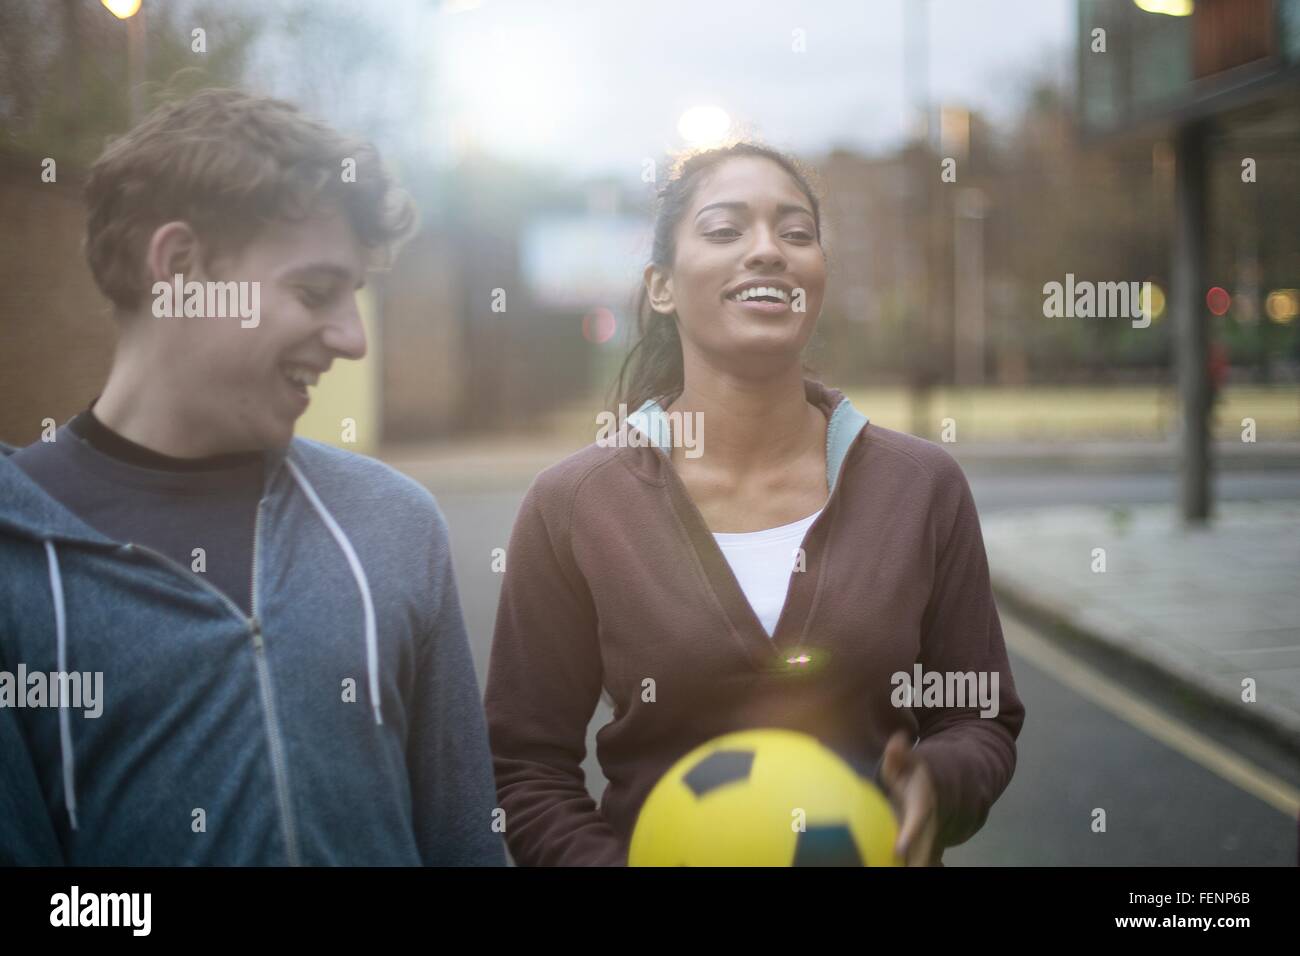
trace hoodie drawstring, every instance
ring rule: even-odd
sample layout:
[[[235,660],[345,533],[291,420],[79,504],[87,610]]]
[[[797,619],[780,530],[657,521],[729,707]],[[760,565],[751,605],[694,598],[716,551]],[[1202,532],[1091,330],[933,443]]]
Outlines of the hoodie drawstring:
[[[54,609],[56,630],[56,647],[57,669],[60,674],[67,674],[67,640],[64,595],[57,555],[53,542],[46,540],[44,544],[47,557]],[[76,810],[74,763],[70,725],[70,712],[67,706],[59,706],[59,716],[60,746],[66,807],[73,831],[78,829]]]
[[[292,474],[344,553],[361,593],[364,618],[369,690],[376,724],[382,726],[378,672],[377,628],[371,592],[365,572],[348,537],[322,502],[306,477],[291,460],[285,460]],[[53,542],[43,541],[47,559],[56,626],[56,658],[59,673],[68,673],[66,613],[59,561]],[[74,762],[69,708],[60,706],[58,716],[65,805],[73,831],[78,829],[76,805]]]
[[[311,484],[293,461],[285,458],[286,465],[345,555],[361,593],[364,617],[369,689],[376,724],[383,724],[380,703],[378,669],[377,628],[370,587],[364,570],[349,539],[320,499]]]

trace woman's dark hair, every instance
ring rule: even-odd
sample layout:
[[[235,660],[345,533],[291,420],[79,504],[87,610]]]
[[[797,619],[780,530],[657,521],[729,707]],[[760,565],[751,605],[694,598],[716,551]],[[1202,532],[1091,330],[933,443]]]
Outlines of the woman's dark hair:
[[[776,163],[790,175],[811,204],[818,243],[821,239],[820,205],[807,173],[796,160],[768,147],[749,141],[740,142],[687,154],[677,160],[668,179],[657,193],[651,263],[666,272],[673,265],[676,252],[675,233],[680,220],[689,208],[702,174],[726,160],[737,157],[761,157]],[[648,292],[643,281],[636,296],[637,341],[624,360],[612,390],[616,400],[609,405],[623,404],[632,412],[652,397],[666,406],[681,393],[684,383],[682,348],[675,314],[665,315],[655,312],[650,304]]]

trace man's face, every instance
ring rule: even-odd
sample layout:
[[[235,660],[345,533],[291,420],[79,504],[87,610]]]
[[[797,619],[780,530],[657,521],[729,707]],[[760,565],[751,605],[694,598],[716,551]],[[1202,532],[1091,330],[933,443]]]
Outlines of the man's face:
[[[155,339],[159,352],[153,365],[168,383],[176,413],[203,433],[211,454],[281,447],[290,441],[296,421],[309,405],[309,389],[337,358],[361,359],[366,351],[366,338],[356,302],[356,292],[363,284],[368,255],[342,211],[328,206],[309,219],[297,222],[273,222],[245,247],[184,278],[188,281],[258,282],[260,313],[255,326],[235,316],[219,318],[208,317],[144,318],[153,323],[166,323]]]

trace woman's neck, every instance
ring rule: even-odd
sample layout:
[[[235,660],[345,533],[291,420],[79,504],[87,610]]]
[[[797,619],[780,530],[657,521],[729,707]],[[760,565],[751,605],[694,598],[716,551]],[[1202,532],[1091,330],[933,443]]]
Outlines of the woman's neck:
[[[667,410],[699,415],[704,429],[697,425],[696,434],[702,436],[702,452],[711,468],[737,472],[779,469],[812,452],[820,454],[825,442],[826,419],[822,412],[807,401],[802,371],[797,364],[777,377],[762,380],[746,379],[711,370],[700,376],[687,369],[683,391]],[[682,448],[673,447],[673,460],[678,466],[686,460]]]

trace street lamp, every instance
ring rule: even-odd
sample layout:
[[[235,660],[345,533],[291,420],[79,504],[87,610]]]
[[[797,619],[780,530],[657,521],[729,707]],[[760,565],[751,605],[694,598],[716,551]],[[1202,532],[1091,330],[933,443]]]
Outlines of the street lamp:
[[[730,116],[721,107],[702,105],[689,108],[680,116],[678,124],[678,132],[690,147],[698,149],[718,146],[725,142],[732,125]]]
[[[1143,11],[1148,13],[1180,17],[1192,15],[1194,6],[1194,0],[1133,0],[1134,4]]]
[[[117,18],[124,20],[128,19],[135,15],[139,10],[141,5],[141,0],[101,0],[104,7]]]
[[[127,21],[127,41],[128,89],[131,124],[137,123],[143,114],[143,85],[145,77],[145,17],[141,9],[141,0],[101,0],[103,6],[118,19]]]
[[[954,225],[954,319],[956,323],[954,377],[957,384],[974,387],[984,385],[984,361],[986,328],[985,305],[984,222],[987,212],[987,201],[984,192],[976,187],[963,187],[956,193]]]

